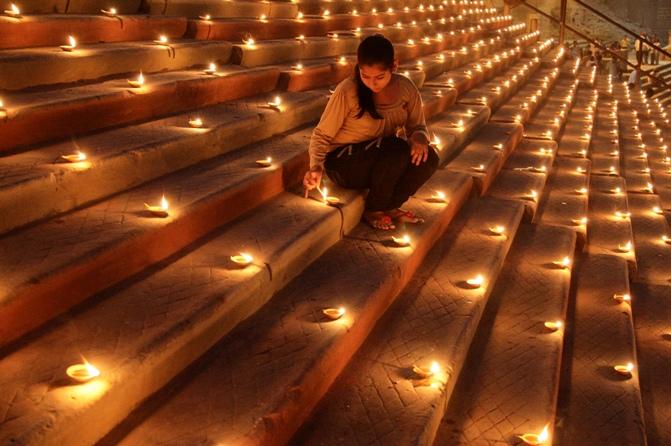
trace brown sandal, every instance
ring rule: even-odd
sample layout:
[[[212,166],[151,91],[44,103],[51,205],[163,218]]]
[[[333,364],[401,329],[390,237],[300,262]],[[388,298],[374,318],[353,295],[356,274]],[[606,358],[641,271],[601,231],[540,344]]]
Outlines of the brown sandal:
[[[398,208],[390,212],[391,217],[396,220],[400,223],[421,224],[425,222],[425,221],[422,217],[415,214],[411,211],[409,211]]]

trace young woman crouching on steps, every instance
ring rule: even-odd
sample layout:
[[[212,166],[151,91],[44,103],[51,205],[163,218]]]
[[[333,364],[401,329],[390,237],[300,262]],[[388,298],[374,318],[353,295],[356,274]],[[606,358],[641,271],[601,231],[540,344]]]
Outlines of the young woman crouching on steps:
[[[430,145],[420,93],[411,80],[394,72],[398,65],[391,42],[380,34],[365,38],[358,47],[354,76],[341,82],[331,96],[319,123],[313,132],[309,147],[310,169],[304,176],[304,186],[308,191],[318,187],[324,171],[332,181],[345,188],[358,189],[369,189],[363,219],[375,228],[386,230],[395,229],[394,222],[421,223],[422,219],[411,212],[402,210],[401,206],[429,179],[439,164],[439,158]],[[404,130],[408,141],[398,136],[397,130]]]

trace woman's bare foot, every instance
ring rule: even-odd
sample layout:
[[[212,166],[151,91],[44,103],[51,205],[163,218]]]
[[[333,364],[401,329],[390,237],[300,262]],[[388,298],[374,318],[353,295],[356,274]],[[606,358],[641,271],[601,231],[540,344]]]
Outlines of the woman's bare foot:
[[[371,227],[375,229],[386,230],[390,230],[395,229],[395,225],[394,225],[391,217],[384,212],[380,211],[368,211],[363,213],[363,218]]]
[[[393,210],[388,212],[388,214],[392,219],[396,220],[400,223],[419,224],[424,223],[424,219],[422,217],[415,214],[411,211],[404,210],[399,208]]]

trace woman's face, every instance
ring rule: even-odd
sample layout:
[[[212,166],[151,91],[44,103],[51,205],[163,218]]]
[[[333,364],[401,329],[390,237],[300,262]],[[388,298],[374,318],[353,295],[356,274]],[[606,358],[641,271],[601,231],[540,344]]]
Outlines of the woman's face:
[[[363,83],[375,93],[378,93],[388,85],[392,76],[392,69],[385,68],[378,64],[374,64],[372,65],[359,65],[359,72]]]

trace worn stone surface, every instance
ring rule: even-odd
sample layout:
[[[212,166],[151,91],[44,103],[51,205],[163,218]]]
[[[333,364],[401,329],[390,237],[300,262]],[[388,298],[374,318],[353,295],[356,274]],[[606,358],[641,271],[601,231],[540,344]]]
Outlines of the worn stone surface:
[[[336,191],[346,205],[338,209],[287,192],[225,227],[204,243],[198,243],[168,264],[161,264],[133,283],[98,298],[95,303],[67,315],[43,330],[21,348],[9,352],[0,361],[0,394],[8,396],[2,403],[0,426],[0,443],[38,444],[93,443],[121,420],[143,399],[158,389],[209,348],[218,339],[265,303],[269,298],[358,222],[363,206],[362,195],[354,191]],[[88,385],[73,385],[64,374],[66,366],[81,361],[80,354],[101,369],[101,377]],[[237,267],[228,257],[242,251],[254,256],[254,264],[246,268]],[[50,355],[57,344],[59,355]]]
[[[324,402],[295,440],[295,444],[316,445],[388,445],[431,444],[458,377],[483,310],[500,272],[522,216],[522,208],[496,200],[474,200],[460,215],[426,260],[416,277],[381,321],[340,379],[326,396]],[[427,367],[436,360],[442,368],[440,381],[423,382],[412,374],[413,365]],[[481,290],[469,290],[459,285],[466,279],[482,273],[487,279]],[[489,235],[487,228],[493,221],[507,228],[508,238]]]
[[[158,17],[142,15],[134,15],[124,16],[123,19],[100,16],[98,7],[95,15],[79,15],[49,14],[55,11],[41,11],[46,13],[17,20],[9,17],[0,17],[0,49],[48,46],[56,47],[67,43],[67,35],[75,35],[79,43],[114,42],[152,40],[157,38],[160,33],[174,39],[183,37],[187,28],[187,19],[183,17]],[[20,4],[25,13],[30,13],[30,7],[26,4]],[[118,3],[119,12],[122,13],[123,3],[130,1],[125,0]],[[4,10],[9,9],[9,2],[4,2]],[[57,47],[51,51],[61,51]]]
[[[202,109],[200,113],[206,128],[194,129],[188,127],[189,113],[80,138],[72,142],[57,144],[0,158],[0,208],[12,211],[0,213],[0,228],[4,231],[44,217],[69,210],[93,200],[118,192],[201,161],[264,139],[317,119],[327,99],[327,91],[316,90],[309,92],[283,94],[285,108],[280,112],[267,108],[266,103],[271,97],[261,96]],[[59,161],[61,155],[73,153],[77,150],[85,150],[89,161],[82,163],[66,164]],[[23,206],[28,201],[32,206]]]
[[[138,188],[111,197],[95,204],[4,237],[0,246],[0,271],[4,278],[0,294],[0,344],[5,344],[63,312],[92,295],[174,254],[221,225],[235,218],[299,182],[308,164],[306,149],[311,131],[304,130],[279,138],[274,138],[262,144],[223,156],[193,168],[167,176]],[[157,204],[163,193],[170,203],[170,217],[153,219],[144,209],[144,203]],[[273,167],[260,169],[254,161],[268,156],[274,159]]]
[[[4,90],[16,90],[41,86],[96,80],[108,76],[126,74],[134,79],[141,70],[144,74],[170,70],[180,70],[196,66],[203,66],[213,62],[221,66],[229,63],[232,45],[230,42],[206,42],[181,40],[173,43],[170,48],[158,47],[152,41],[83,45],[75,54],[65,52],[52,48],[39,48],[8,50],[0,52],[0,88]],[[7,106],[14,107],[13,96],[5,96]],[[23,95],[17,95],[16,99],[21,102]]]
[[[563,366],[566,375],[560,397],[558,430],[555,443],[560,445],[589,444],[642,445],[646,444],[638,369],[629,380],[619,376],[613,369],[614,365],[631,362],[636,363],[636,349],[633,323],[628,303],[618,304],[611,298],[615,294],[629,293],[628,269],[625,261],[613,256],[583,255],[575,266],[576,288],[571,324],[567,329],[567,361]],[[615,419],[618,429],[613,429]]]
[[[109,444],[134,444],[152,442],[167,444],[191,444],[205,442],[260,444],[284,444],[300,425],[366,337],[377,320],[418,268],[425,255],[465,200],[470,189],[469,177],[442,171],[435,174],[408,204],[408,208],[420,213],[428,220],[424,225],[404,228],[412,237],[412,247],[398,248],[391,243],[389,233],[375,232],[363,224],[330,250],[273,299],[270,303],[212,350],[206,359],[183,384],[168,390],[169,398],[142,409],[114,436],[110,437]],[[324,307],[346,307],[346,314],[338,321],[329,322],[320,312]],[[427,198],[437,189],[443,189],[450,198],[448,205],[428,202]],[[201,405],[204,397],[210,403]]]
[[[550,332],[543,325],[545,321],[565,320],[569,292],[571,271],[553,267],[551,263],[567,256],[572,257],[575,241],[573,232],[562,228],[539,226],[522,227],[516,238],[483,316],[482,325],[473,345],[465,369],[469,371],[460,378],[455,394],[450,402],[437,439],[437,444],[490,444],[515,442],[515,436],[530,432],[540,432],[546,424],[553,425],[558,389],[564,331]]]

